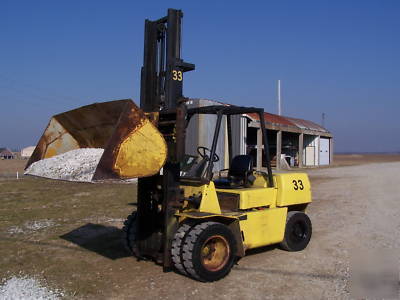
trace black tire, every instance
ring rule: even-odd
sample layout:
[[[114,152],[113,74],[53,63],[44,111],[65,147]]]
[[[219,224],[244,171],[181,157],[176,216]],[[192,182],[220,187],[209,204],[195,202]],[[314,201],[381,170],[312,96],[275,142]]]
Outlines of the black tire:
[[[223,224],[215,222],[206,222],[195,225],[190,231],[185,239],[182,251],[182,258],[184,263],[184,267],[188,274],[194,278],[201,281],[216,281],[226,276],[230,271],[234,263],[236,250],[237,248],[235,237],[229,228]]]
[[[312,226],[311,221],[308,216],[304,213],[299,211],[292,211],[288,212],[285,231],[284,238],[280,245],[282,249],[293,252],[296,251],[300,251],[306,248],[311,238],[312,234]]]
[[[127,218],[124,222],[123,230],[125,234],[124,239],[124,243],[128,251],[133,255],[135,255],[135,247],[137,235],[137,213],[136,211],[127,217]]]
[[[188,275],[184,267],[184,263],[182,257],[182,247],[187,236],[192,226],[188,224],[182,224],[175,233],[173,241],[172,240],[171,255],[172,261],[176,270],[182,274],[187,275]]]

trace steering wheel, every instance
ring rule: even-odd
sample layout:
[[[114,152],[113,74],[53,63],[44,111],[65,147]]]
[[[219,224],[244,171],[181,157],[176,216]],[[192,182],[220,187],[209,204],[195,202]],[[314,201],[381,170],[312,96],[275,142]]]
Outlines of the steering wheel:
[[[197,151],[201,158],[202,158],[208,161],[210,159],[209,155],[211,154],[211,150],[206,147],[200,146],[198,148],[197,146]],[[219,157],[215,152],[213,157],[212,162],[216,162],[219,161]]]

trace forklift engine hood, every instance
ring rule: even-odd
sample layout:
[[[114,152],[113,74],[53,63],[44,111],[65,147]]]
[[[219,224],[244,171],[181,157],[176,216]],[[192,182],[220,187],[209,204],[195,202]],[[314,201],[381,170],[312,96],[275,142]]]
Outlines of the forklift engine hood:
[[[93,181],[100,180],[116,180],[150,176],[156,174],[164,165],[167,155],[167,148],[165,140],[154,124],[156,118],[152,115],[152,122],[132,100],[126,99],[92,104],[59,114],[52,117],[26,166],[27,169],[34,162],[80,148],[103,148],[104,150],[93,177]]]

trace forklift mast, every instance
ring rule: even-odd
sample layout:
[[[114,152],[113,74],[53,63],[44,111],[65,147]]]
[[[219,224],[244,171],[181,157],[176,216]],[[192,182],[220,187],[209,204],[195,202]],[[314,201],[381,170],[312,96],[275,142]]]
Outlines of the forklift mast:
[[[138,257],[150,257],[163,265],[165,271],[171,267],[171,260],[169,251],[174,233],[177,226],[174,215],[176,209],[179,205],[180,189],[180,161],[185,152],[185,123],[186,109],[183,96],[183,73],[195,69],[194,65],[183,61],[181,57],[181,27],[183,14],[181,10],[168,9],[168,15],[155,21],[145,20],[144,59],[141,71],[141,84],[140,107],[145,113],[159,113],[157,127],[163,135],[167,144],[168,156],[162,172],[151,177],[139,178],[137,202],[138,234],[137,248],[135,250]]]
[[[141,98],[140,106],[145,112],[168,111],[175,109],[178,105],[179,100],[182,98],[183,80],[183,72],[194,70],[195,66],[192,64],[184,62],[181,58],[181,26],[183,14],[181,10],[169,9],[167,16],[155,21],[145,20],[144,56],[143,66],[141,72]]]

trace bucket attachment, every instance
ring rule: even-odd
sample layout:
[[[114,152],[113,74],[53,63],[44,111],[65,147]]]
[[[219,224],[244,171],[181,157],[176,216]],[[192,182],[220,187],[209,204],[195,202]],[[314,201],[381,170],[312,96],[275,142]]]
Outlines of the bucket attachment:
[[[150,176],[156,174],[164,165],[167,155],[167,148],[165,140],[156,127],[137,106],[133,101],[128,99],[93,104],[85,106],[53,116],[27,164],[26,169],[34,162],[80,148],[104,148],[103,152],[92,180],[125,179]]]

